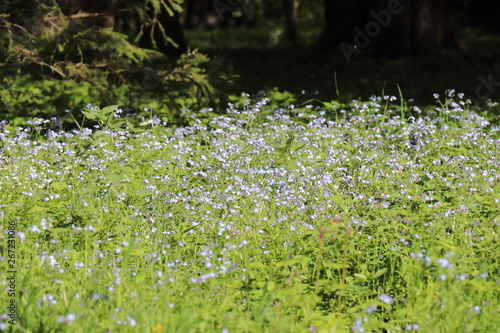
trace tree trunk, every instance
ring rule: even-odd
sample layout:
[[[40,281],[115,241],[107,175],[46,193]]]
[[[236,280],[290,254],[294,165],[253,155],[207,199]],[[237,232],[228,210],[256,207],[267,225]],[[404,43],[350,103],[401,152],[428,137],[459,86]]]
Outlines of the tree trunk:
[[[317,44],[322,48],[327,49],[332,49],[339,46],[341,42],[352,43],[355,35],[354,27],[363,23],[362,17],[364,8],[367,6],[362,0],[324,0],[323,4],[324,8],[324,29]]]
[[[360,53],[356,40],[363,40],[363,47],[369,48],[377,54],[388,55],[404,55],[421,52],[430,49],[439,49],[449,46],[457,46],[465,50],[465,45],[459,37],[452,20],[449,0],[374,0],[370,1],[352,0],[324,0],[324,8],[325,16],[324,29],[319,41],[320,46],[324,48],[337,48],[341,42],[352,46],[357,45],[358,49],[350,52]],[[358,38],[362,34],[369,37]]]
[[[458,47],[465,50],[467,45],[459,38],[458,33],[453,23],[451,12],[448,0],[421,0],[416,2],[414,7],[413,28],[412,32],[416,47],[418,51],[428,49],[441,49],[445,47]]]
[[[287,25],[287,35],[288,39],[294,48],[296,48],[298,44],[297,39],[297,30],[298,18],[299,0],[283,0],[283,5],[285,13]]]
[[[227,20],[224,15],[232,6],[225,1],[219,0],[185,0],[184,2],[186,9],[184,24],[186,28],[201,27],[211,29],[222,23]],[[223,6],[220,14],[217,12],[217,8],[222,5]],[[228,22],[224,23],[228,25]]]
[[[390,5],[391,1],[383,0],[379,0],[377,5],[370,9],[368,20],[376,22],[380,25],[380,34],[373,37],[370,47],[378,55],[394,57],[409,55],[415,52],[415,45],[412,31],[414,22],[414,3],[419,1],[401,0],[393,3],[400,2],[396,8]],[[384,21],[384,14],[387,15],[387,21]]]

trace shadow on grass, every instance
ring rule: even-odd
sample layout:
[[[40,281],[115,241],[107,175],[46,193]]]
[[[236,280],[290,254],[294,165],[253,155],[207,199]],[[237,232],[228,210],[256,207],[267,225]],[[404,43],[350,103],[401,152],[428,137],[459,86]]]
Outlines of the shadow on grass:
[[[322,100],[330,100],[334,99],[346,102],[356,99],[366,99],[373,95],[390,95],[399,96],[398,84],[405,99],[413,99],[419,105],[435,105],[434,92],[443,95],[447,89],[453,89],[470,97],[475,97],[478,91],[483,96],[487,95],[494,101],[500,101],[500,37],[489,35],[480,36],[478,32],[468,31],[464,33],[469,51],[453,50],[446,50],[438,54],[395,58],[380,58],[369,49],[365,49],[359,54],[354,54],[349,65],[338,48],[328,52],[320,51],[308,46],[293,50],[282,43],[270,45],[265,33],[241,29],[227,31],[188,31],[187,35],[193,48],[199,48],[213,57],[217,57],[232,68],[239,77],[234,86],[224,88],[230,93],[253,93],[275,87],[294,93],[299,101],[315,97]],[[487,80],[490,75],[494,86],[485,88],[480,78]]]

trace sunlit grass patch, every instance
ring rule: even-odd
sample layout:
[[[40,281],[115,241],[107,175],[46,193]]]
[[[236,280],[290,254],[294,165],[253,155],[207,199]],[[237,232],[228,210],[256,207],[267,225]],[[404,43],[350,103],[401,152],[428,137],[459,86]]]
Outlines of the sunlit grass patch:
[[[107,115],[96,129],[83,128],[69,132],[47,130],[45,121],[34,121],[31,128],[2,127],[1,138],[0,178],[2,231],[5,235],[10,221],[17,223],[16,285],[17,323],[27,331],[214,332],[391,331],[490,332],[497,326],[499,299],[498,244],[500,143],[498,128],[451,96],[435,110],[422,112],[409,107],[389,96],[343,105],[269,107],[266,100],[234,102],[223,116],[186,111],[184,115],[191,125],[183,128],[169,128],[157,120],[131,124],[110,108],[93,110]],[[2,305],[10,301],[5,292],[1,294]]]

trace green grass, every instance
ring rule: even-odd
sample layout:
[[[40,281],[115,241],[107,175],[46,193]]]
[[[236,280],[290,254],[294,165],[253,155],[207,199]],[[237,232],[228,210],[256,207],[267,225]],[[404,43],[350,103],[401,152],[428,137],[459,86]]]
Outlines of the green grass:
[[[324,107],[272,108],[264,101],[236,100],[225,116],[185,113],[191,127],[171,129],[150,118],[133,128],[111,130],[121,118],[104,118],[101,129],[55,132],[48,130],[51,124],[37,119],[26,129],[3,126],[0,135],[0,229],[5,240],[15,239],[15,252],[9,252],[5,241],[1,277],[6,290],[10,253],[16,261],[15,298],[1,292],[2,313],[12,298],[17,306],[15,329],[3,315],[0,328],[18,332],[377,332],[394,332],[417,327],[419,332],[494,332],[499,326],[500,288],[498,232],[500,205],[498,197],[500,154],[498,127],[467,108],[458,97],[448,97],[437,110],[423,111],[381,98],[345,105],[326,102]],[[16,236],[9,239],[8,226],[15,225]]]

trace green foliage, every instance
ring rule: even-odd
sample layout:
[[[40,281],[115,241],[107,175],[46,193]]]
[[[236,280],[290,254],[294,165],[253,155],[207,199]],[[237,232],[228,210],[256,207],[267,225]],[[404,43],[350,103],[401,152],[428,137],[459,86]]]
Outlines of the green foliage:
[[[101,128],[108,129],[116,130],[120,128],[123,124],[123,122],[119,120],[115,120],[115,112],[119,106],[113,104],[112,106],[108,106],[101,109],[98,108],[94,109],[88,108],[81,113],[87,118],[98,123]]]
[[[16,74],[6,76],[2,79],[0,91],[1,100],[0,107],[5,113],[6,118],[10,119],[21,116],[30,117],[43,115],[46,117],[51,117],[60,114],[65,110],[83,106],[96,102],[96,97],[105,98],[97,86],[85,81],[79,82],[71,80],[45,79],[36,79],[34,74],[23,73],[19,68]]]
[[[344,104],[329,102],[321,106],[267,106],[268,100],[253,101],[246,95],[228,107],[227,114],[218,116],[207,110],[183,112],[191,126],[173,129],[158,122],[153,115],[138,122],[120,113],[116,105],[84,109],[85,122],[81,129],[69,132],[49,130],[49,121],[33,118],[25,128],[0,123],[0,195],[0,231],[9,238],[8,227],[15,221],[17,324],[27,331],[87,332],[92,331],[155,332],[349,332],[416,331],[429,332],[495,332],[500,304],[498,226],[500,210],[497,192],[500,185],[495,167],[499,164],[498,129],[476,113],[457,106],[461,103],[450,93],[432,114],[405,113],[402,121],[400,101],[381,98]],[[10,302],[7,293],[0,293],[0,304]],[[86,127],[90,120],[99,124],[98,130]],[[7,269],[1,270],[0,279],[7,280]]]
[[[246,93],[242,93],[239,95],[232,95],[228,96],[228,100],[233,104],[239,107],[247,107],[257,102],[261,99],[265,99],[266,101],[265,105],[274,108],[289,106],[296,102],[296,97],[291,93],[287,91],[281,91],[275,87],[265,91],[263,90],[252,96]]]
[[[88,105],[116,104],[136,112],[152,107],[159,113],[170,119],[176,118],[180,109],[215,101],[215,92],[209,79],[211,74],[207,72],[208,57],[196,51],[191,51],[177,59],[171,59],[157,52],[140,48],[125,35],[112,29],[99,26],[87,12],[82,19],[65,13],[65,7],[38,1],[23,3],[23,10],[2,2],[7,12],[0,16],[0,45],[5,46],[6,52],[0,55],[0,73],[2,78],[0,82],[0,109],[6,119],[37,116],[50,117],[63,114],[65,110],[78,111]],[[148,1],[143,3],[131,2],[132,8],[143,20],[143,25],[157,25],[160,30],[160,23],[157,18],[159,8],[165,9],[172,14],[180,9],[180,1]],[[169,42],[168,31],[164,31],[165,43]],[[151,4],[155,9],[150,14],[146,9]]]

